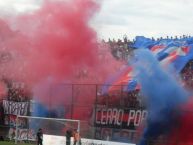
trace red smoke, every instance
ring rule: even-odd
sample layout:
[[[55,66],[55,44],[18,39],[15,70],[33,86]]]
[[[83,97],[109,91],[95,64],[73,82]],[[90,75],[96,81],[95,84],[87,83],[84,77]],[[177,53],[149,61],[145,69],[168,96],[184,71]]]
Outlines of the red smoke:
[[[84,64],[89,65],[93,65],[96,61],[94,55],[96,55],[97,47],[96,41],[97,37],[95,31],[89,27],[88,23],[91,17],[98,9],[98,5],[91,0],[72,0],[74,1],[66,2],[59,1],[57,2],[45,2],[42,7],[42,8],[30,15],[26,15],[20,16],[16,19],[15,24],[15,28],[21,32],[26,38],[20,43],[26,42],[26,46],[21,47],[17,48],[24,53],[25,60],[27,64],[24,67],[25,74],[27,74],[27,80],[29,80],[29,75],[32,82],[40,80],[50,76],[54,76],[55,78],[60,80],[66,78],[71,77],[73,71],[75,66],[80,66]]]
[[[7,93],[6,85],[2,82],[0,82],[0,101]]]
[[[25,14],[8,18],[0,21],[1,41],[0,46],[2,54],[6,55],[1,58],[0,74],[2,78],[19,81],[23,81],[32,88],[36,87],[34,90],[35,96],[38,96],[41,101],[48,103],[47,97],[50,96],[50,88],[48,85],[54,86],[53,85],[67,82],[68,83],[79,83],[83,84],[88,83],[103,83],[108,76],[116,71],[120,65],[111,55],[107,47],[99,47],[97,40],[97,34],[89,25],[90,20],[99,9],[99,4],[92,0],[73,0],[69,1],[58,1],[50,2],[48,1],[44,2],[40,9],[37,10],[30,13]],[[81,95],[81,101],[87,100],[89,103],[93,103],[96,93],[87,93],[87,98],[85,95]],[[66,100],[65,94],[56,96],[54,101],[59,103]],[[90,99],[88,99],[88,95],[90,95]],[[37,89],[38,85],[39,89]]]
[[[178,126],[175,127],[175,129],[173,129],[171,135],[169,137],[168,141],[168,145],[193,145],[193,100],[192,98],[187,102],[189,103],[184,104],[181,109],[180,116],[181,117],[176,120],[179,120]]]

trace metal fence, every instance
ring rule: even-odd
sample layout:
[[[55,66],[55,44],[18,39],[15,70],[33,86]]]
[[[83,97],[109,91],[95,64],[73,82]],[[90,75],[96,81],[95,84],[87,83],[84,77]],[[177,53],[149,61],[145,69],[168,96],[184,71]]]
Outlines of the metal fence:
[[[49,108],[54,108],[54,106],[64,106],[64,113],[61,117],[72,119],[77,119],[81,120],[81,133],[82,137],[93,139],[97,139],[117,141],[128,142],[135,142],[135,141],[139,135],[136,131],[137,127],[140,126],[140,123],[136,121],[136,126],[132,121],[136,119],[140,115],[144,117],[147,114],[142,114],[144,110],[143,101],[142,101],[138,90],[130,92],[127,92],[124,85],[120,86],[103,85],[89,84],[66,84],[62,85],[56,85],[51,87],[49,99]],[[103,111],[103,118],[108,110],[113,110],[117,113],[114,114],[114,118],[118,117],[120,115],[124,118],[131,114],[134,116],[130,121],[130,125],[127,125],[128,120],[120,120],[120,118],[113,119],[113,112],[107,117],[111,117],[112,121],[109,120],[105,125],[103,120],[101,123],[101,108]],[[114,123],[116,119],[120,123],[118,124]],[[57,99],[61,102],[56,101]],[[134,115],[131,113],[136,113]]]
[[[144,106],[143,100],[139,91],[140,90],[136,90],[131,92],[126,92],[126,86],[97,85],[95,84],[60,84],[53,86],[51,86],[47,96],[47,106],[49,113],[46,117],[52,117],[68,119],[74,119],[81,120],[80,125],[80,133],[83,138],[95,139],[115,141],[130,143],[136,143],[142,135],[142,131],[144,128],[144,123],[147,116],[147,112]],[[148,138],[146,140],[148,145],[155,144],[162,144],[169,145],[170,141],[164,137],[159,137],[157,140]]]

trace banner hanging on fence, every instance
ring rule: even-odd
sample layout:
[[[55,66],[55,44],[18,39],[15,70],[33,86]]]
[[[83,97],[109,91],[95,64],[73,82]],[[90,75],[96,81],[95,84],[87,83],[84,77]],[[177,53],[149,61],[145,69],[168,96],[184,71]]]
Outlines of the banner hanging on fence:
[[[95,117],[95,121],[94,123],[96,127],[101,127],[114,128],[118,128],[134,130],[143,122],[146,120],[148,113],[146,110],[137,109],[139,110],[133,109],[129,109],[115,108],[97,107],[96,108]]]
[[[36,141],[36,134],[34,130],[30,129],[18,129],[18,136],[17,140],[22,141]],[[11,140],[15,140],[16,130],[15,128],[10,128],[8,134],[9,139]]]
[[[28,108],[29,104],[28,102],[18,102],[3,100],[3,104],[4,114],[8,114],[17,115],[26,116],[28,112]]]
[[[11,127],[15,127],[16,125],[16,115],[5,115],[4,120],[4,124],[10,126]],[[23,127],[27,127],[27,119],[25,118],[18,118],[18,127],[25,128]]]

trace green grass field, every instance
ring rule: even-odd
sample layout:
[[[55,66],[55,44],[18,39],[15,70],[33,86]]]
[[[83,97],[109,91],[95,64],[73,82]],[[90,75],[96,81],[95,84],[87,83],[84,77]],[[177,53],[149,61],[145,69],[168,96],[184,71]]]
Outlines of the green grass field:
[[[10,142],[4,141],[5,142],[0,141],[0,145],[15,145],[15,143],[14,142]],[[33,145],[35,144],[23,143],[18,143],[18,145]]]

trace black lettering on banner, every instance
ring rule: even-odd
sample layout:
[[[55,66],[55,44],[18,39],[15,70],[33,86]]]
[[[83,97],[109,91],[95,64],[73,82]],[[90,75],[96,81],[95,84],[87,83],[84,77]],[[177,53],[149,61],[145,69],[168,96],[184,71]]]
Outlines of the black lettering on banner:
[[[28,106],[25,106],[29,103],[21,103],[21,114],[25,114],[26,110],[27,110]]]
[[[18,110],[17,105],[19,105],[13,102],[10,104],[13,104],[9,106],[11,111],[11,114],[17,115],[18,114],[19,115],[17,111]]]
[[[11,101],[3,100],[3,106],[4,112],[5,114],[20,115],[25,115],[23,116],[27,115],[28,108],[28,104],[30,103],[26,102],[15,102]]]

